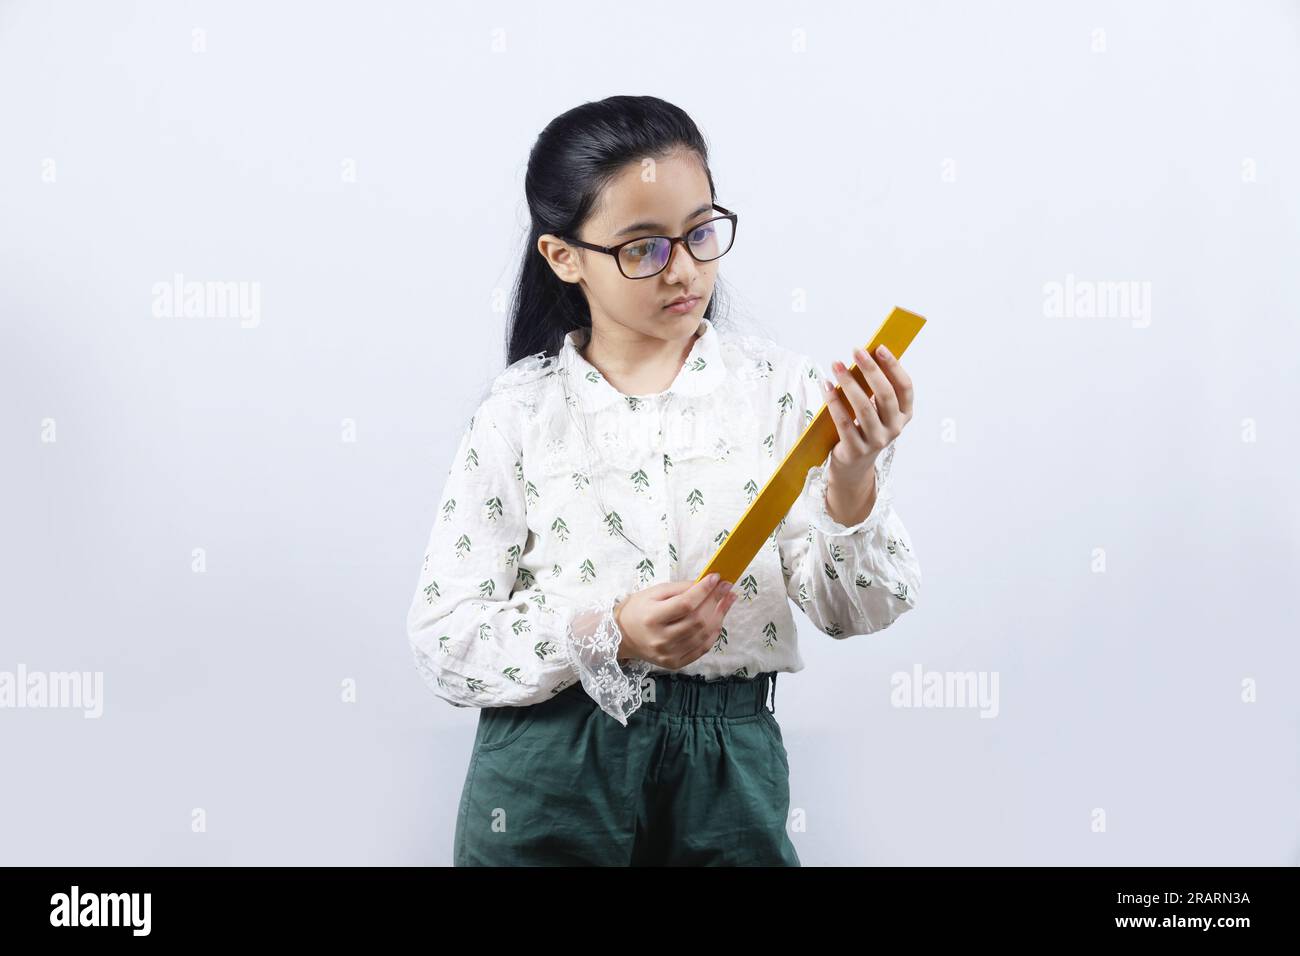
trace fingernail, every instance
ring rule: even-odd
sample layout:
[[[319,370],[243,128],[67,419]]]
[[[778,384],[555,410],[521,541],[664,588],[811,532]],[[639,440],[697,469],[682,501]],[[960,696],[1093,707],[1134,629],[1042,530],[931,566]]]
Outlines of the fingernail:
[[[889,359],[893,358],[892,354],[884,344],[881,344],[876,351],[882,358]]]
[[[716,585],[719,579],[720,575],[717,573],[713,573],[709,575],[708,582],[710,586]]]
[[[836,360],[833,364],[833,368],[836,374],[841,374],[845,372],[846,368],[840,360]]]
[[[733,585],[732,582],[725,581],[721,584],[720,589],[721,593],[725,594],[730,591]]]

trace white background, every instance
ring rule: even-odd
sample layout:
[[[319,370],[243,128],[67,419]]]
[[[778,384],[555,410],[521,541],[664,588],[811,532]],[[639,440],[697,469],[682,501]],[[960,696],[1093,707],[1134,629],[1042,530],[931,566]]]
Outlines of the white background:
[[[446,864],[477,714],[436,700],[416,673],[403,628],[454,441],[504,357],[504,297],[516,270],[526,218],[521,180],[529,146],[548,120],[579,103],[617,93],[658,95],[686,109],[707,135],[719,202],[741,214],[737,245],[722,267],[734,318],[830,366],[900,304],[930,319],[903,362],[916,380],[916,411],[893,462],[897,505],[924,569],[921,607],[881,634],[832,641],[797,614],[806,669],[777,683],[803,864],[1294,864],[1300,851],[1296,626],[1300,517],[1296,491],[1300,272],[1300,16],[1296,3],[672,4],[637,11],[611,4],[36,3],[0,3],[0,433],[3,437],[0,670],[103,671],[104,716],[89,721],[73,710],[0,710],[0,862],[16,864]],[[890,674],[923,669],[997,673],[1000,713],[891,707]],[[153,286],[174,277],[258,283],[261,320],[155,318]],[[1150,282],[1151,320],[1047,316],[1044,285],[1066,279]]]

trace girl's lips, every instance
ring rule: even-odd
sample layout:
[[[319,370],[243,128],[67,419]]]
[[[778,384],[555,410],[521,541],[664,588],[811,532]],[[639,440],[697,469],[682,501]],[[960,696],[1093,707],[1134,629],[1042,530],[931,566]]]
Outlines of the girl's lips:
[[[679,314],[682,314],[690,311],[700,302],[700,297],[696,296],[679,303],[675,303],[665,307],[666,310]]]

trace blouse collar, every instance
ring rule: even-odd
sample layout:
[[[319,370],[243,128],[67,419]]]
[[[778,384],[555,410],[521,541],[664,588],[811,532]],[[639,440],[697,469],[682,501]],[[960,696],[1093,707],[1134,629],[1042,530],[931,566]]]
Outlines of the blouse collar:
[[[725,368],[719,344],[719,334],[710,319],[702,318],[690,352],[667,392],[676,395],[693,396],[702,395],[712,391],[725,376]],[[636,403],[610,384],[600,372],[583,357],[579,350],[588,335],[586,327],[566,333],[560,351],[561,365],[574,389],[581,395],[584,405],[589,408],[598,409],[620,399],[626,400],[631,407]]]

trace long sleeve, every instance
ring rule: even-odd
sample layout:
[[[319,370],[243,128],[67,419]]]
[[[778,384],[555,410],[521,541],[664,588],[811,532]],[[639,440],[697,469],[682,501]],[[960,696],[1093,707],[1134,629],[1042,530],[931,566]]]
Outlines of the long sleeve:
[[[846,527],[830,517],[826,505],[827,470],[829,459],[809,471],[802,492],[775,532],[788,594],[819,630],[835,638],[872,633],[887,627],[918,602],[921,582],[920,567],[901,519],[893,507],[889,476],[896,445],[892,441],[881,453],[876,462],[876,502],[864,521]],[[821,373],[812,361],[804,356],[796,383],[788,394],[792,420],[788,422],[785,447],[789,448],[825,403]]]
[[[577,680],[602,709],[624,725],[641,702],[641,682],[651,665],[636,658],[621,666],[617,658],[621,637],[612,612],[624,595],[608,595],[597,604],[575,605],[559,601],[537,586],[534,575],[519,563],[529,544],[522,458],[504,428],[511,411],[495,416],[492,396],[480,405],[462,437],[447,476],[408,617],[407,630],[417,669],[436,696],[459,707],[523,706],[545,701]]]

